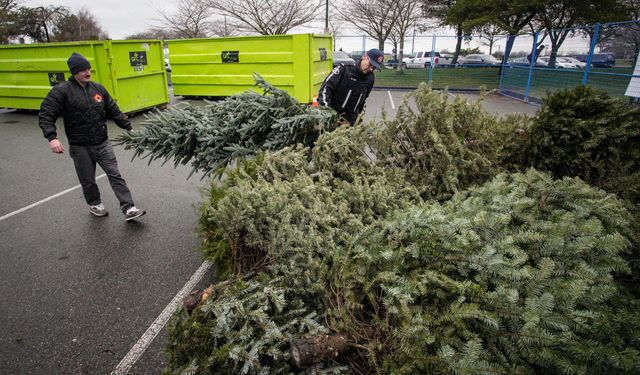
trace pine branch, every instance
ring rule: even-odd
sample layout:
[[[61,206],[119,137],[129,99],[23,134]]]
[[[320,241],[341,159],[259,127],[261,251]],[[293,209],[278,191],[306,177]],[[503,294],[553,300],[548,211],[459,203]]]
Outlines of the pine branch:
[[[192,170],[190,175],[197,171],[204,172],[203,178],[211,173],[218,175],[236,158],[254,156],[257,152],[265,150],[278,150],[291,145],[308,143],[309,138],[325,131],[332,131],[337,125],[337,115],[332,109],[312,107],[299,103],[285,91],[278,89],[254,72],[255,85],[263,91],[261,95],[251,91],[232,96],[222,101],[209,103],[203,108],[186,104],[148,115],[141,130],[131,134],[125,133],[115,139],[116,144],[124,145],[125,149],[134,149],[134,157],[149,158],[149,162],[157,159],[174,160],[174,166],[191,162]]]

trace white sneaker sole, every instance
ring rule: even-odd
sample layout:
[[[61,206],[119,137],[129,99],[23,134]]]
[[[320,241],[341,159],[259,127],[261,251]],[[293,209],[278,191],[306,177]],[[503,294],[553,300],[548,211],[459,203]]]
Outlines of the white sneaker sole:
[[[103,217],[108,215],[108,212],[105,212],[101,214],[99,213],[94,212],[90,210],[88,211],[95,216],[99,217]]]
[[[146,214],[146,212],[145,210],[141,210],[139,213],[134,216],[128,217],[126,217],[126,221],[130,221],[140,217]]]

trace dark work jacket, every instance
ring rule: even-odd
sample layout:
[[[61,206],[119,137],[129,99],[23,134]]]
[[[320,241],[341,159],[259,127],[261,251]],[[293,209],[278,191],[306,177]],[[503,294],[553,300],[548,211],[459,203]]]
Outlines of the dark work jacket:
[[[128,130],[132,129],[130,121],[126,119],[124,115],[106,89],[99,83],[90,81],[83,88],[72,75],[68,80],[53,87],[42,103],[39,113],[39,124],[45,137],[50,141],[57,138],[57,133],[55,123],[58,117],[63,116],[64,125],[69,144],[78,145],[95,145],[100,144],[108,138],[106,123],[107,119],[111,119],[120,127]]]
[[[355,66],[341,64],[335,67],[332,71],[326,78],[321,87],[318,96],[318,101],[319,105],[331,107],[341,114],[353,125],[356,121],[358,116],[363,110],[365,106],[365,102],[369,95],[373,87],[375,78],[373,73],[367,74],[362,73],[360,69],[360,60],[357,60]]]

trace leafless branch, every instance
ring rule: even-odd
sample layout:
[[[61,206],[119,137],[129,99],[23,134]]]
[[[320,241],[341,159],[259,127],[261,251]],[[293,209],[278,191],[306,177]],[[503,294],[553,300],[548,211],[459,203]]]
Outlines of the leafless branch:
[[[229,17],[234,28],[240,31],[265,35],[274,35],[285,34],[291,29],[308,23],[316,19],[318,11],[322,6],[324,2],[321,0],[275,0],[271,1],[265,0],[209,0],[210,7]]]

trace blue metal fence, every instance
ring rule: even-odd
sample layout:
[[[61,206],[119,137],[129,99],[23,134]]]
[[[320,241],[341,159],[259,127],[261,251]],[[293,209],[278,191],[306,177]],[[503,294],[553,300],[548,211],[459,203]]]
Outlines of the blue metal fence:
[[[509,36],[466,35],[461,41],[463,52],[456,61],[450,60],[459,38],[449,35],[409,35],[404,41],[404,59],[397,64],[409,63],[409,68],[426,68],[425,74],[417,74],[420,80],[429,82],[435,88],[477,89],[481,86],[498,89],[499,93],[537,104],[547,93],[580,85],[590,85],[600,87],[614,96],[624,96],[630,84],[640,78],[634,71],[640,48],[640,21],[623,22],[580,26],[575,28]],[[345,50],[365,50],[379,46],[377,41],[364,36],[336,36],[336,48],[349,45]],[[470,51],[495,57],[499,60],[486,63],[471,58]],[[440,55],[435,64],[411,64],[412,60],[418,61],[419,52],[431,55],[426,61],[436,61],[436,53]],[[393,44],[387,41],[383,48],[388,52],[398,48],[398,43]],[[413,60],[411,53],[416,54]]]
[[[591,26],[582,26],[566,31],[566,35],[572,35],[560,46],[554,48],[553,43],[551,50],[538,56],[536,54],[540,45],[541,33],[536,33],[531,36],[519,36],[515,38],[531,39],[528,65],[518,64],[517,58],[504,59],[499,90],[503,94],[516,97],[529,102],[538,102],[546,93],[579,85],[591,85],[604,89],[614,96],[624,96],[633,78],[640,78],[634,71],[640,47],[640,21],[630,21],[620,23],[598,24]]]

